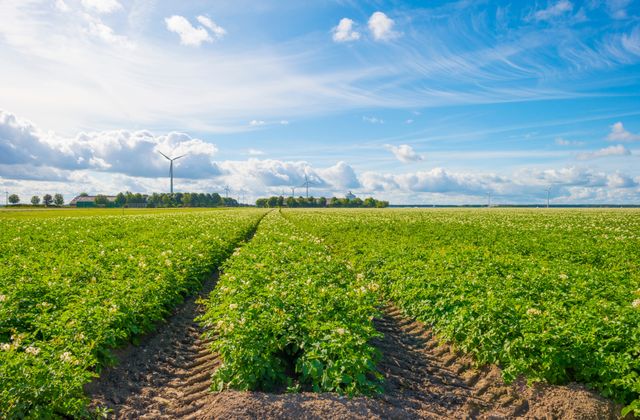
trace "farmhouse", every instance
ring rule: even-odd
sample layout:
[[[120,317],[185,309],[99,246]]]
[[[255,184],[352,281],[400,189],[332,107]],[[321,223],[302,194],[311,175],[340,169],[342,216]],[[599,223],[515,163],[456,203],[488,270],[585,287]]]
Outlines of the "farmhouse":
[[[85,195],[77,196],[69,202],[70,207],[87,208],[94,207],[98,207],[95,202],[97,196]],[[115,207],[116,196],[105,196],[108,201],[107,207]]]

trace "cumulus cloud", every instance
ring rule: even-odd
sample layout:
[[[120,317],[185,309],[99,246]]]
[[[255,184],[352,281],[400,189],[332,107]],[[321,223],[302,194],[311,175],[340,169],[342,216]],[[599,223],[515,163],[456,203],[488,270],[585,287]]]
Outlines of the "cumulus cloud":
[[[587,160],[605,157],[616,156],[624,156],[631,155],[631,151],[622,145],[614,145],[616,146],[611,146],[595,151],[582,153],[577,156],[577,159],[582,160]]]
[[[383,124],[384,122],[384,120],[380,119],[381,118],[364,116],[362,117],[363,121],[373,124]]]
[[[246,152],[251,156],[257,156],[264,155],[265,153],[264,151],[256,149],[251,148]]]
[[[337,26],[333,28],[333,40],[336,42],[345,42],[354,41],[360,39],[360,33],[354,30],[355,25],[354,21],[348,18],[342,18]]]
[[[399,36],[399,34],[393,30],[395,24],[394,20],[390,18],[383,12],[378,11],[373,13],[369,19],[368,24],[369,29],[374,39],[378,41],[383,41],[390,40]]]
[[[639,185],[638,181],[627,175],[616,172],[616,173],[607,175],[607,186],[613,188],[631,188],[636,187]]]
[[[607,137],[607,140],[611,141],[626,142],[640,141],[640,134],[634,134],[630,132],[625,129],[622,122],[615,122],[611,127],[611,131]]]
[[[266,122],[262,120],[255,120],[255,119],[249,122],[250,127],[251,126],[261,126],[266,124]]]
[[[199,178],[219,175],[221,171],[212,159],[217,152],[216,146],[199,139],[195,139],[184,133],[173,132],[162,135],[155,135],[147,131],[134,131],[119,130],[85,133],[80,133],[74,138],[65,138],[43,133],[30,123],[19,119],[12,114],[0,111],[0,154],[0,165],[29,165],[33,167],[47,167],[62,170],[91,170],[101,172],[119,173],[131,176],[150,177],[162,176],[168,172],[168,165],[165,160],[158,152],[177,155],[186,153],[186,157],[175,163],[180,169],[178,176],[186,178]],[[5,176],[18,176],[5,167]]]
[[[98,13],[107,14],[117,11],[122,9],[122,5],[116,0],[82,0],[81,3],[85,8]]]
[[[209,17],[201,15],[197,17],[198,22],[210,30],[212,35],[214,39],[219,39],[226,35],[226,30],[217,24],[212,20]]]
[[[339,162],[332,167],[315,169],[307,161],[284,161],[280,160],[251,158],[245,161],[224,161],[219,163],[222,173],[221,179],[236,189],[247,189],[251,191],[258,191],[263,195],[268,191],[279,194],[284,190],[288,191],[290,187],[301,188],[305,181],[305,175],[309,182],[310,188],[319,188],[337,190],[349,188],[358,188],[360,184],[353,168],[345,162]]]
[[[344,189],[352,189],[360,187],[361,184],[353,168],[344,161],[340,161],[334,166],[324,169],[319,169],[317,172],[326,183],[335,188]]]
[[[570,1],[566,0],[561,0],[550,4],[547,8],[536,11],[533,15],[533,18],[538,21],[547,21],[556,18],[572,11],[573,9],[573,5]]]
[[[438,193],[483,194],[490,189],[488,180],[477,176],[461,173],[451,173],[442,168],[434,168],[427,171],[419,171],[411,173],[397,174],[383,174],[376,172],[364,172],[360,178],[364,189],[378,191],[390,191],[397,190],[409,192]],[[498,178],[490,177],[496,181],[500,181]]]
[[[415,152],[411,146],[405,144],[397,146],[387,144],[385,147],[392,152],[395,157],[401,162],[406,163],[414,162],[423,160],[424,156],[419,154]]]
[[[185,17],[178,15],[174,15],[168,18],[165,18],[165,23],[168,30],[179,35],[181,44],[191,46],[199,46],[204,42],[212,42],[213,40],[207,30],[203,26],[194,27]]]

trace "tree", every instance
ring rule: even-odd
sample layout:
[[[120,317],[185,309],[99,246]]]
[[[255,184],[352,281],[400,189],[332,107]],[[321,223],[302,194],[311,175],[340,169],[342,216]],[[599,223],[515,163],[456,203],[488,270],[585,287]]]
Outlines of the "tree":
[[[191,207],[191,193],[184,193],[182,196],[182,201],[183,207]]]
[[[20,199],[18,195],[16,194],[11,194],[8,199],[11,204],[18,204],[20,201]]]
[[[279,197],[277,197],[273,196],[268,199],[267,200],[267,206],[273,208],[278,207]]]
[[[126,203],[126,196],[124,195],[125,194],[121,192],[117,194],[115,201],[116,206],[121,207],[125,205]]]
[[[95,204],[99,206],[104,206],[108,205],[109,201],[107,197],[107,196],[99,194],[99,195],[96,196],[94,200]]]
[[[51,195],[49,194],[45,194],[43,197],[43,203],[46,207],[47,206],[51,205],[53,199]]]
[[[81,197],[85,197],[89,196],[89,194],[85,192],[82,192],[78,195]]]
[[[64,199],[62,194],[57,193],[57,194],[54,195],[54,202],[56,206],[63,206],[64,204]]]
[[[36,195],[34,195],[33,197],[32,195],[31,201],[32,205],[36,206],[37,205],[40,203],[40,197]]]

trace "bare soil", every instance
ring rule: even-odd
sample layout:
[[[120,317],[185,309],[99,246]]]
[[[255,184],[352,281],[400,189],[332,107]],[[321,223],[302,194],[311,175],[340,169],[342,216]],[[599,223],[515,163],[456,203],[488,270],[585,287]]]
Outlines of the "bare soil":
[[[145,338],[139,346],[129,346],[116,354],[120,364],[104,371],[98,379],[85,388],[92,401],[91,407],[109,407],[113,418],[173,419],[248,418],[322,419],[367,418],[523,418],[601,419],[619,418],[620,407],[580,385],[554,386],[542,385],[528,387],[523,380],[506,386],[497,367],[474,368],[471,360],[453,351],[450,346],[440,343],[424,325],[406,318],[394,306],[385,308],[383,318],[375,320],[376,326],[385,336],[374,343],[382,351],[383,357],[379,367],[385,378],[385,392],[378,396],[349,398],[329,393],[272,394],[268,393],[228,391],[217,393],[209,392],[210,378],[220,361],[209,351],[209,342],[201,340],[201,327],[193,320],[203,308],[197,303],[197,297],[206,297],[215,285],[215,279],[210,279],[198,296],[189,298],[156,333]]]

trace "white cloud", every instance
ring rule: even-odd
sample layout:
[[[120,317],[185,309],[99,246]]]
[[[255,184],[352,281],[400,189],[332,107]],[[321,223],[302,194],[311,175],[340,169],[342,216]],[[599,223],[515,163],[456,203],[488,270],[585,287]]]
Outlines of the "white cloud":
[[[384,120],[380,119],[381,118],[364,116],[362,117],[363,121],[373,124],[384,124]]]
[[[165,19],[166,26],[168,30],[179,35],[181,42],[181,44],[191,46],[199,46],[204,42],[212,42],[213,40],[206,29],[202,27],[194,27],[184,16],[174,15]]]
[[[83,6],[87,9],[100,13],[104,14],[108,14],[122,9],[122,5],[116,0],[82,0],[81,2]]]
[[[55,8],[60,11],[63,12],[67,12],[71,9],[69,7],[64,0],[56,0],[55,3]]]
[[[355,25],[354,21],[348,18],[342,18],[337,26],[333,28],[333,40],[336,42],[345,42],[354,41],[360,39],[360,33],[354,30]]]
[[[412,119],[407,119],[405,122],[405,124],[411,124],[415,121]]]
[[[396,158],[400,161],[404,163],[414,162],[423,160],[425,157],[415,152],[411,146],[404,144],[397,146],[389,145],[385,145],[386,148],[391,151]]]
[[[632,0],[606,0],[607,9],[610,16],[616,19],[624,19],[628,17],[626,8],[630,4]]]
[[[637,56],[640,56],[640,26],[636,26],[629,34],[623,34],[620,39],[621,45],[629,52]]]
[[[266,124],[266,122],[262,120],[254,120],[256,119],[252,120],[249,123],[250,126],[261,126]]]
[[[631,177],[617,172],[607,176],[607,186],[613,188],[631,188],[636,187],[640,184],[635,180]]]
[[[256,149],[251,148],[246,152],[251,156],[257,156],[264,155],[265,153],[264,151]]]
[[[360,182],[353,168],[344,161],[340,161],[334,166],[324,169],[317,170],[317,172],[323,180],[324,180],[332,187],[340,189],[353,189],[361,186]]]
[[[200,15],[196,18],[201,24],[210,30],[213,35],[214,39],[219,39],[226,35],[226,30],[217,24],[208,17]]]
[[[587,152],[577,155],[577,159],[582,160],[587,160],[605,157],[614,156],[626,156],[631,155],[631,151],[622,145],[614,145],[616,146],[611,146],[595,151],[591,152]]]
[[[168,171],[166,161],[158,152],[175,155],[186,154],[186,156],[175,164],[181,168],[178,176],[196,179],[220,174],[220,170],[213,159],[217,151],[216,146],[183,133],[173,132],[162,135],[155,135],[147,131],[136,131],[118,130],[84,133],[80,133],[74,138],[63,138],[51,133],[45,134],[29,122],[19,119],[12,114],[0,110],[0,138],[7,140],[0,143],[0,164],[4,165],[2,177],[18,177],[17,168],[25,165],[35,168],[47,168],[66,171],[91,170],[99,172],[119,173],[125,175],[141,177],[155,177],[162,176]]]
[[[360,178],[364,188],[368,190],[381,191],[392,191],[396,190],[406,192],[475,194],[481,195],[492,189],[488,179],[496,180],[498,178],[482,176],[460,173],[452,173],[442,168],[434,168],[427,171],[419,171],[411,173],[395,174],[382,174],[378,172],[364,172]]]
[[[607,140],[611,141],[626,142],[640,141],[640,134],[634,134],[630,132],[625,129],[622,122],[615,122],[611,127],[611,132],[607,135]]]
[[[87,14],[83,15],[87,23],[87,33],[109,44],[120,46],[131,49],[132,49],[136,46],[125,36],[115,34],[112,28],[102,22],[101,19],[93,17]]]
[[[554,18],[558,17],[573,10],[573,5],[570,1],[566,0],[559,0],[554,4],[550,4],[547,8],[536,11],[533,16],[535,20],[540,21],[550,20]]]
[[[287,120],[280,120],[280,125],[289,125],[289,121]]]
[[[395,21],[382,12],[378,11],[372,14],[368,22],[368,26],[375,40],[379,41],[383,41],[390,40],[399,36],[399,33],[395,32],[393,29]]]
[[[569,140],[565,139],[561,137],[559,137],[555,139],[555,143],[558,145],[563,146],[581,146],[585,144],[585,143],[581,141]]]

